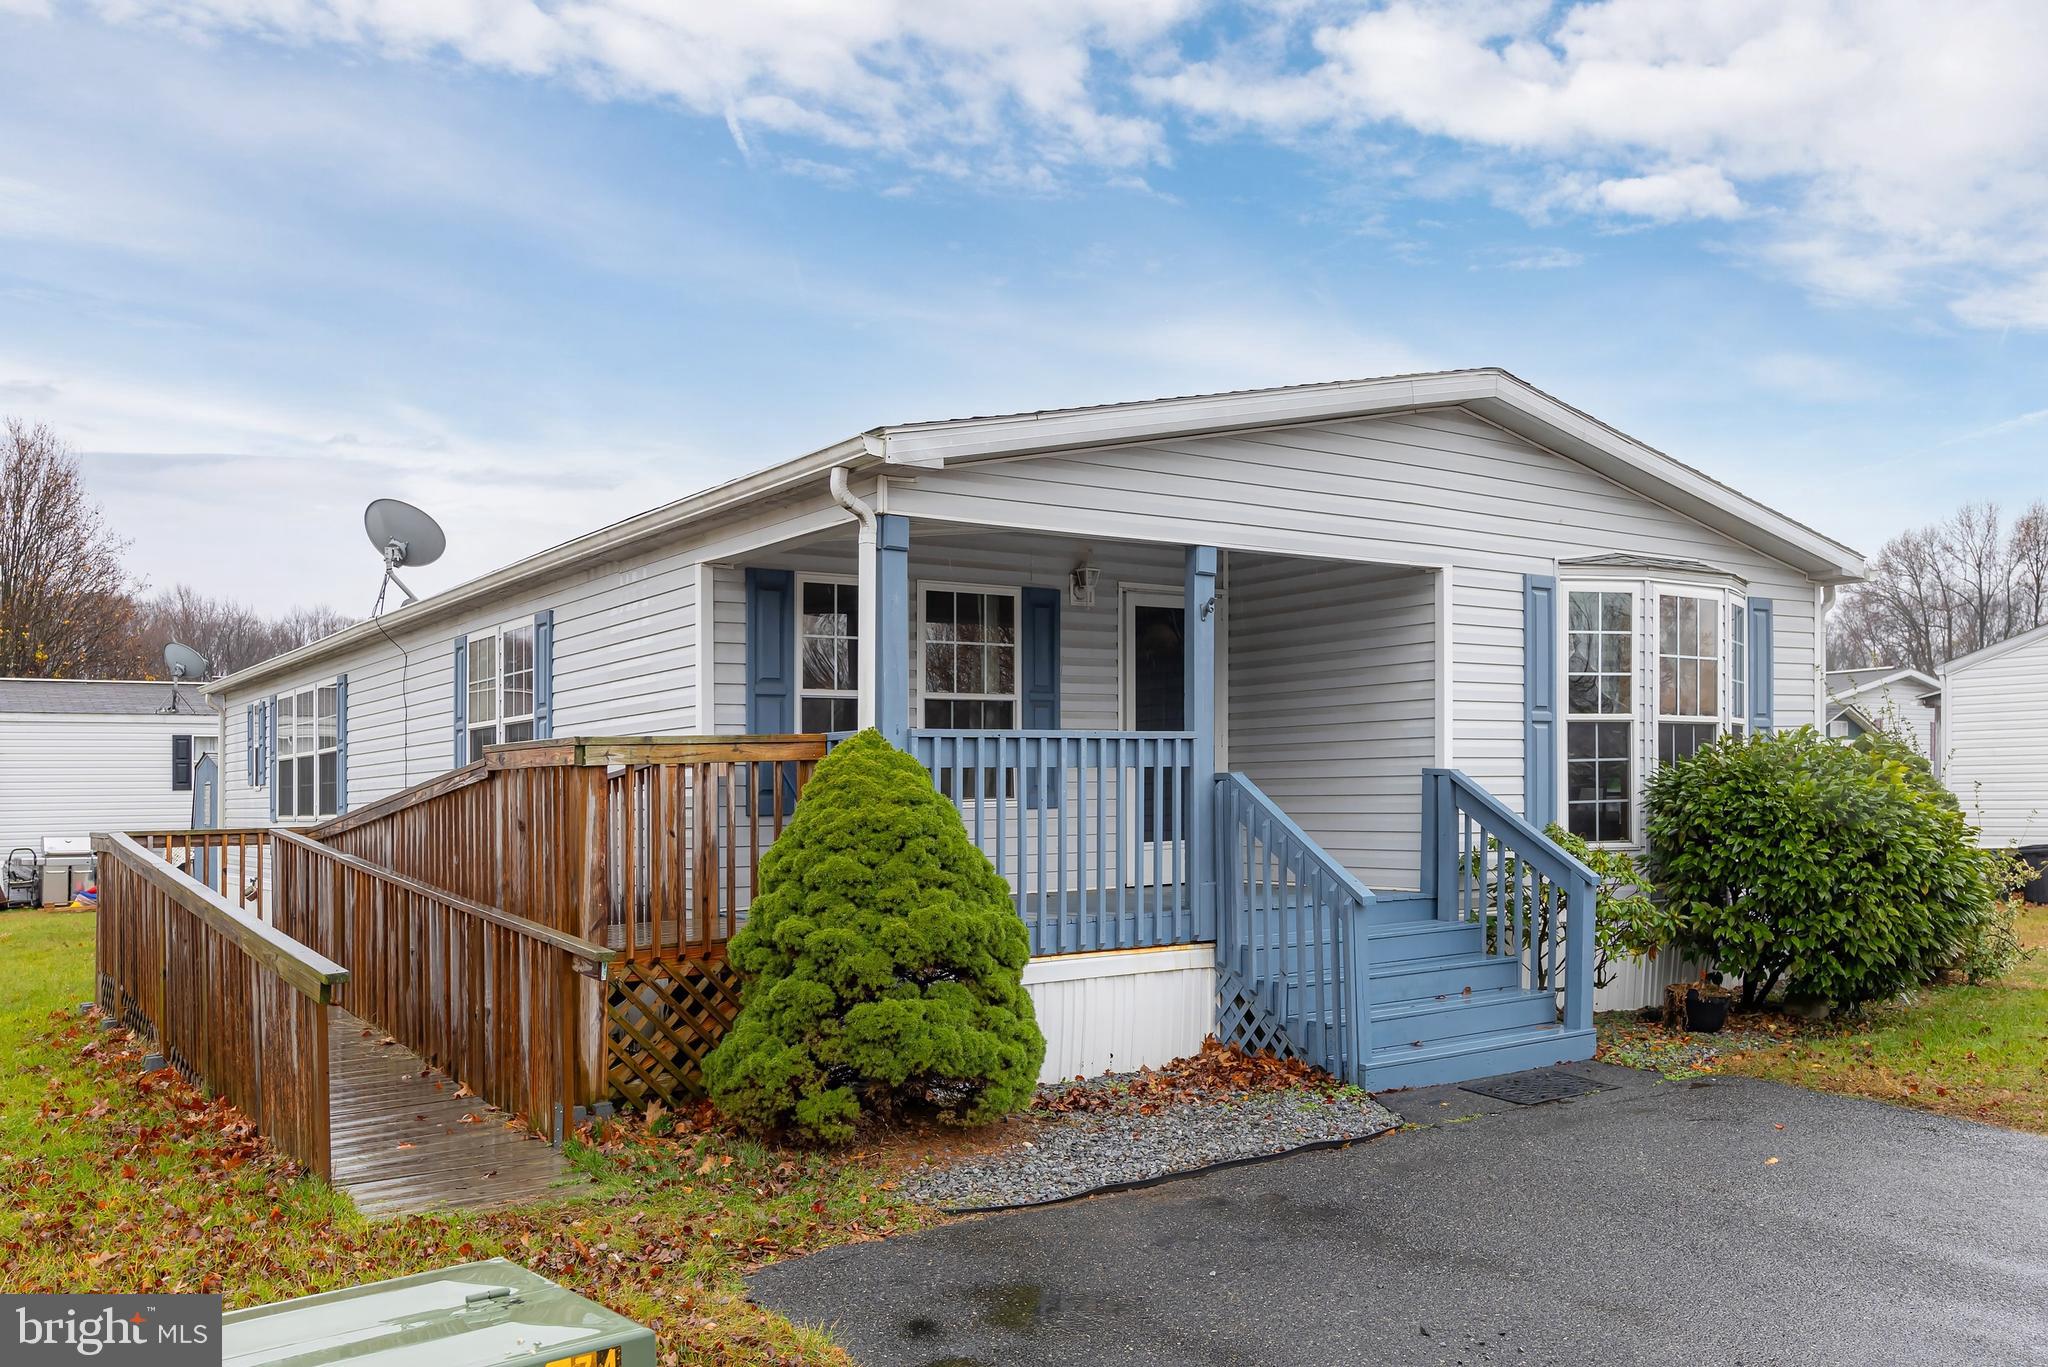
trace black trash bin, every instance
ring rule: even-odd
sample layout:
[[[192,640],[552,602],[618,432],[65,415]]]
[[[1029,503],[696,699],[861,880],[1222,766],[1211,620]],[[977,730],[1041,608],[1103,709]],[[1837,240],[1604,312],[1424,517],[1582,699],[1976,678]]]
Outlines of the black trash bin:
[[[2018,853],[2028,866],[2036,870],[2036,876],[2023,886],[2022,892],[2027,902],[2039,905],[2048,903],[2048,844],[2036,844],[2019,847]]]

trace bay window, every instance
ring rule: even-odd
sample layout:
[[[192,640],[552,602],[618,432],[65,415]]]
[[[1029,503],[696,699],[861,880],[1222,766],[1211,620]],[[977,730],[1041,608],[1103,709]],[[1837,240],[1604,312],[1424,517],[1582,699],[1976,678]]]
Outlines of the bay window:
[[[1559,584],[1562,614],[1562,822],[1574,834],[1595,844],[1632,845],[1640,842],[1640,793],[1653,767],[1687,758],[1720,736],[1746,734],[1750,718],[1755,660],[1748,600],[1739,589],[1711,583],[1670,583],[1602,575]]]

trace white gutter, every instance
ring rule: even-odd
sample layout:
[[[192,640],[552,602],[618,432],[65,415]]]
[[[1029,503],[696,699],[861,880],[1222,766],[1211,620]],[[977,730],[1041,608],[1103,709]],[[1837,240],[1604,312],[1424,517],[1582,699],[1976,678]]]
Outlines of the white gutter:
[[[850,491],[848,466],[836,464],[827,476],[831,497],[858,520],[858,588],[857,725],[864,729],[875,725],[878,652],[888,644],[878,641],[876,631],[878,602],[877,526],[875,509]]]

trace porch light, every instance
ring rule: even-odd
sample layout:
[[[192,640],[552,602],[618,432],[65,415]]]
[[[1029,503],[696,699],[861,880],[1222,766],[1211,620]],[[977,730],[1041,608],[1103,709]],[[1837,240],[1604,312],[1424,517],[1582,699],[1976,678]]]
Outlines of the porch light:
[[[1099,577],[1099,570],[1091,564],[1084,561],[1073,569],[1070,576],[1070,599],[1074,606],[1091,607],[1096,604],[1096,588]]]

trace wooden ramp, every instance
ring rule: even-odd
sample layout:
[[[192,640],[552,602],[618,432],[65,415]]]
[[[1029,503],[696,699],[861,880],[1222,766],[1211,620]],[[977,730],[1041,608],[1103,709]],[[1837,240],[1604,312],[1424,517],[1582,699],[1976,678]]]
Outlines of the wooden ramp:
[[[331,1008],[329,1032],[332,1184],[348,1193],[365,1213],[383,1216],[434,1208],[476,1209],[572,1196],[591,1188],[588,1180],[565,1160],[564,1155],[505,1112],[491,1108],[382,1031],[339,1008]]]

